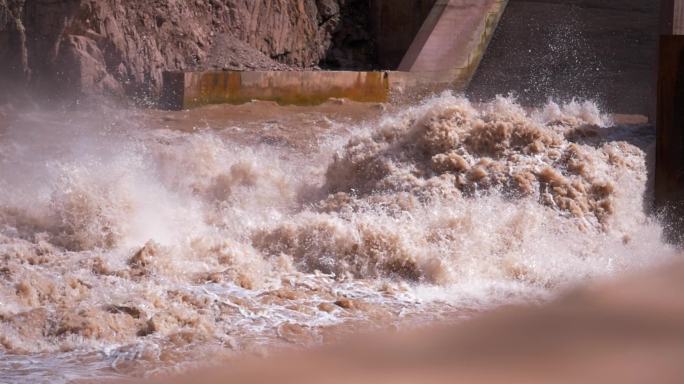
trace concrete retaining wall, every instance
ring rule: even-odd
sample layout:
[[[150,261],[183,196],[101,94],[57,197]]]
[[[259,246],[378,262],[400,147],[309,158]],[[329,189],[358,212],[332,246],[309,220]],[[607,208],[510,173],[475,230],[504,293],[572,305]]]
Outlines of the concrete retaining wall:
[[[283,104],[304,105],[313,105],[322,103],[332,98],[343,98],[363,102],[386,102],[389,98],[389,75],[385,72],[320,71],[280,72],[273,71],[251,72],[215,71],[217,72],[165,72],[164,77],[164,88],[162,106],[169,109],[186,109],[203,105],[224,103],[235,104],[245,103],[255,99],[273,101]]]

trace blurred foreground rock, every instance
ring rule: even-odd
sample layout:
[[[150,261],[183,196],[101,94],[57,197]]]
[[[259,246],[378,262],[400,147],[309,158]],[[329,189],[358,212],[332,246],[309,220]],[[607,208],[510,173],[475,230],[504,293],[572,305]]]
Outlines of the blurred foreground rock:
[[[237,361],[233,367],[211,372],[193,373],[172,382],[181,383],[401,383],[622,383],[681,383],[684,376],[684,300],[680,294],[684,289],[684,262],[613,282],[597,284],[572,292],[550,304],[539,307],[508,307],[479,317],[457,326],[423,331],[401,336],[363,337],[352,343],[316,351],[264,360]]]

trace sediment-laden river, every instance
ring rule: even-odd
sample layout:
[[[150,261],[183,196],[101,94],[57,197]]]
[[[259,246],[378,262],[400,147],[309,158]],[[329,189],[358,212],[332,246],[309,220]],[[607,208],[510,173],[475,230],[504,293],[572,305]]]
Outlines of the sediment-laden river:
[[[6,382],[66,382],[73,379],[152,375],[218,361],[242,353],[265,353],[272,348],[308,346],[333,341],[360,330],[412,326],[436,320],[454,321],[500,304],[546,300],[569,286],[656,263],[674,252],[660,241],[661,226],[646,214],[649,182],[647,156],[654,140],[652,128],[603,115],[592,102],[551,103],[530,110],[505,97],[476,105],[461,97],[444,94],[412,106],[363,105],[339,101],[314,108],[283,107],[257,102],[240,107],[218,106],[174,113],[117,109],[6,112],[0,127],[0,369]]]

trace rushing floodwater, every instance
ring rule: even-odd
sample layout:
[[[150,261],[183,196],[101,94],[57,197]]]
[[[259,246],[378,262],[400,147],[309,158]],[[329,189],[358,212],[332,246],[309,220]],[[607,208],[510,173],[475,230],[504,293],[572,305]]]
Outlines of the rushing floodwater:
[[[141,113],[115,111],[19,114],[0,128],[0,366],[5,381],[57,382],[79,377],[108,377],[149,374],[181,369],[198,361],[217,361],[236,352],[258,352],[273,345],[309,345],[334,340],[361,327],[407,325],[437,319],[453,319],[503,302],[541,300],[569,285],[654,262],[654,255],[667,255],[672,251],[660,241],[661,228],[643,212],[648,178],[645,152],[654,138],[646,127],[617,127],[591,103],[550,104],[526,111],[510,99],[500,98],[479,106],[447,93],[413,107],[387,113],[364,124],[332,122],[314,114],[298,122],[297,135],[278,137],[278,119],[253,125],[206,125],[185,130],[164,128],[172,117],[152,121]]]

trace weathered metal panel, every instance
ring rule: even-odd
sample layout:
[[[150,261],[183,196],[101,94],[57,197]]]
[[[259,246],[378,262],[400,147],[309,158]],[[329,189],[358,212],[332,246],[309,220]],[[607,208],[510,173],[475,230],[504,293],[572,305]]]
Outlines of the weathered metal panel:
[[[662,27],[659,45],[659,64],[657,86],[657,134],[655,188],[655,195],[656,203],[665,216],[666,228],[666,234],[672,241],[680,243],[684,240],[684,81],[684,6],[684,0],[663,0],[661,4],[662,18],[661,23]]]
[[[660,58],[658,82],[657,133],[657,144],[655,184],[656,201],[658,206],[662,208],[671,227],[670,236],[680,237],[684,228],[684,36],[661,36],[660,43]]]

